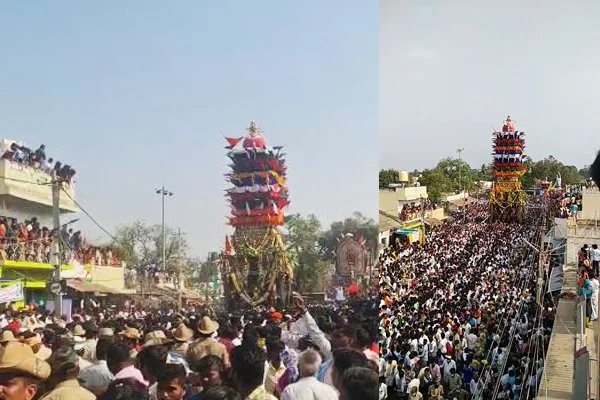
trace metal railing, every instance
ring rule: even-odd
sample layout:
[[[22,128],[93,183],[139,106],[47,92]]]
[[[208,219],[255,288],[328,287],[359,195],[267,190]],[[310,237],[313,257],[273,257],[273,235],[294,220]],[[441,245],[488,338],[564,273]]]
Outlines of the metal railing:
[[[580,297],[576,307],[576,335],[574,363],[574,386],[573,390],[575,399],[587,399],[588,395],[590,376],[590,358],[586,343],[586,327],[587,323],[586,318],[586,300],[585,295],[580,296]]]
[[[596,382],[600,377],[592,375],[592,362],[598,363],[598,359],[591,354],[588,348],[587,335],[586,331],[589,325],[587,318],[587,310],[586,295],[581,295],[576,307],[576,338],[574,356],[574,384],[573,389],[574,399],[597,399],[598,389]]]

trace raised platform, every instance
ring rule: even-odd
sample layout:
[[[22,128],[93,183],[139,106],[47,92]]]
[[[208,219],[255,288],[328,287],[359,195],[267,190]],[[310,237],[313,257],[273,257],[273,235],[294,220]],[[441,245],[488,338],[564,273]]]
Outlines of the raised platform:
[[[559,400],[567,400],[572,398],[574,383],[574,357],[576,341],[576,309],[577,299],[571,299],[563,298],[559,300],[552,334],[545,362],[545,366],[538,394],[538,399]],[[565,266],[564,271],[562,293],[572,290],[577,290],[577,265],[570,264]]]
[[[569,400],[574,399],[575,367],[575,353],[577,345],[577,329],[576,325],[577,299],[563,298],[559,300],[556,316],[545,362],[545,366],[538,392],[537,400]],[[576,264],[571,263],[564,267],[564,272],[562,293],[570,291],[577,293],[578,287],[578,269]],[[593,358],[598,352],[598,324],[596,323],[586,329],[586,334],[582,344],[586,346]],[[586,399],[597,399],[597,385],[590,383],[590,394]],[[598,376],[597,363],[592,361],[590,373],[592,377]]]

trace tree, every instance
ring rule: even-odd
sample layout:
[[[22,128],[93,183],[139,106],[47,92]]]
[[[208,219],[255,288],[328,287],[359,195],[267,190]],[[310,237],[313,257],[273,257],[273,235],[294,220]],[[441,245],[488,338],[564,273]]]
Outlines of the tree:
[[[439,162],[435,169],[441,170],[445,175],[449,177],[452,182],[452,191],[469,190],[473,190],[476,186],[477,177],[475,175],[469,164],[463,160],[454,158],[446,158],[439,161]]]
[[[381,169],[379,173],[379,188],[387,188],[390,184],[397,183],[399,180],[399,171],[398,171],[394,169],[389,169],[385,170]]]
[[[421,174],[420,183],[425,186],[427,186],[427,189],[429,197],[433,202],[439,202],[443,193],[445,193],[453,191],[453,184],[451,178],[446,175],[442,170],[436,168],[429,170],[424,170]]]
[[[309,292],[314,291],[320,287],[329,266],[323,259],[323,251],[319,244],[319,238],[321,234],[321,224],[315,215],[311,214],[306,217],[304,217],[299,214],[293,214],[287,218],[286,225],[288,232],[287,238],[288,248],[288,252],[293,253],[288,257],[288,261],[293,261],[295,265],[295,271],[297,290],[301,292]]]
[[[590,169],[590,165],[585,165],[583,168],[578,171],[579,175],[584,179],[587,180],[591,177]]]
[[[534,188],[536,179],[533,174],[531,169],[533,164],[533,161],[529,158],[527,158],[523,163],[523,164],[526,168],[525,172],[522,177],[521,180],[522,187],[525,189],[530,189]]]
[[[561,180],[563,185],[574,185],[582,183],[586,179],[585,170],[578,170],[576,166],[569,165],[565,165],[551,155],[542,160],[535,162],[534,161],[527,159],[526,164],[529,160],[528,171],[526,174],[527,178],[522,181],[523,187],[527,188],[534,188],[536,180],[545,181],[543,180],[555,181],[557,174],[561,174]]]
[[[159,225],[151,225],[143,221],[138,220],[129,225],[123,226],[117,229],[112,245],[115,249],[116,254],[132,268],[140,268],[149,265],[155,265],[162,269],[162,254],[163,242],[162,227]],[[189,247],[184,235],[178,234],[173,234],[172,231],[167,230],[165,251],[166,265],[165,271],[169,272],[173,272],[178,268],[182,266],[188,268],[190,259],[187,254]]]

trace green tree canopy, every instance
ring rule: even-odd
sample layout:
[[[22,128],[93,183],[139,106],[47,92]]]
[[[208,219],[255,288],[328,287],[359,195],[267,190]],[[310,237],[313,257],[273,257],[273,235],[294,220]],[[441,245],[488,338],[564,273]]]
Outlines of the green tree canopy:
[[[323,251],[319,244],[319,238],[321,234],[321,223],[315,215],[311,214],[305,217],[299,214],[293,214],[288,217],[286,223],[286,227],[288,231],[287,240],[289,256],[287,260],[294,263],[293,267],[295,272],[297,287],[296,289],[302,292],[315,291],[320,285],[321,278],[325,273],[328,265],[323,262]]]
[[[446,158],[439,161],[435,168],[431,169],[427,169],[421,172],[420,184],[427,186],[428,193],[431,200],[435,202],[439,201],[443,193],[449,193],[458,192],[461,188],[472,191],[478,188],[480,180],[489,173],[489,167],[484,165],[481,170],[473,169],[466,161],[453,158]]]
[[[397,183],[399,180],[399,171],[398,171],[394,169],[389,169],[385,170],[381,169],[379,173],[379,188],[387,188],[390,184]]]
[[[523,186],[526,190],[535,187],[536,181],[540,181],[547,180],[551,181],[555,180],[557,173],[560,173],[563,185],[572,185],[579,184],[585,181],[589,174],[589,167],[579,170],[576,166],[570,165],[565,165],[557,159],[551,155],[536,162],[530,159],[526,160],[527,171],[524,175],[522,181]]]

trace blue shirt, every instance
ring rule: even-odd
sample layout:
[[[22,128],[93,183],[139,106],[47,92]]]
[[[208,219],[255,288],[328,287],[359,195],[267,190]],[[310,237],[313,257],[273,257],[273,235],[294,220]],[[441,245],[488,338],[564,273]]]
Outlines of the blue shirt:
[[[464,367],[463,374],[464,380],[466,384],[470,384],[470,383],[473,378],[473,369],[470,365],[465,368]]]

